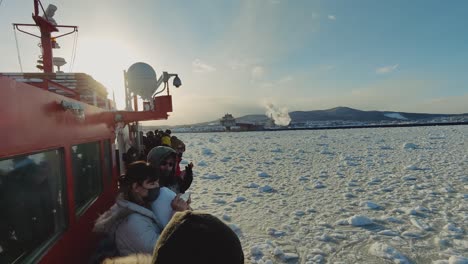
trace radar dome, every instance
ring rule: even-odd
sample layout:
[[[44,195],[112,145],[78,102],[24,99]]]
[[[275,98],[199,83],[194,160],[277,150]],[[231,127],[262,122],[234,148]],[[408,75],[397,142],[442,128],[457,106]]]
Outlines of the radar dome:
[[[134,93],[138,95],[143,99],[147,100],[151,100],[151,97],[157,88],[156,86],[157,82],[157,76],[155,70],[151,66],[147,64],[142,62],[138,62],[130,66],[127,72],[128,88]]]

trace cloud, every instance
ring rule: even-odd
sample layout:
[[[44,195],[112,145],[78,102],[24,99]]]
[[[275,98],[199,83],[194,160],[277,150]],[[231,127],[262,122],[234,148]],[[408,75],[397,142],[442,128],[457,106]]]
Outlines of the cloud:
[[[390,73],[394,71],[398,68],[399,65],[397,64],[393,65],[392,65],[381,67],[376,69],[376,73],[379,74],[385,74]]]
[[[336,20],[336,16],[334,15],[328,15],[328,19],[331,20]]]
[[[252,68],[251,73],[252,79],[256,80],[263,79],[263,78],[265,74],[265,69],[261,66],[256,66]]]
[[[199,59],[195,59],[192,63],[192,67],[194,72],[199,73],[206,73],[216,71],[216,68],[210,65],[205,63]]]

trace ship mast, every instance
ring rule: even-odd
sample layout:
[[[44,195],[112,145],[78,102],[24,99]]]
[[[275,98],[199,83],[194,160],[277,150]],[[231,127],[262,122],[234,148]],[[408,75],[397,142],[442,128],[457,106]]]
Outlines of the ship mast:
[[[34,4],[34,12],[32,15],[35,24],[21,24],[15,23],[13,24],[14,28],[21,32],[41,39],[41,44],[42,54],[41,59],[36,62],[40,63],[36,67],[43,71],[45,73],[54,73],[54,67],[53,52],[53,48],[59,48],[56,39],[73,33],[78,31],[78,26],[57,25],[53,17],[57,8],[57,7],[53,5],[49,5],[45,11],[44,8],[40,0],[33,0]],[[40,36],[34,34],[30,32],[20,29],[20,27],[37,27],[39,28],[40,32]],[[67,33],[57,36],[52,36],[52,32],[59,32],[58,28],[70,28],[73,30]],[[40,9],[45,14],[40,17]],[[56,66],[64,65],[62,64]]]
[[[38,0],[34,0],[34,10],[33,19],[40,30],[41,36],[42,57],[43,65],[43,69],[44,73],[53,73],[53,62],[52,43],[51,32],[58,32],[57,28],[49,19],[55,12],[56,8],[54,5],[53,7],[49,6],[48,10],[50,10],[48,14],[43,8],[42,3]],[[44,17],[39,16],[39,4],[44,12]]]

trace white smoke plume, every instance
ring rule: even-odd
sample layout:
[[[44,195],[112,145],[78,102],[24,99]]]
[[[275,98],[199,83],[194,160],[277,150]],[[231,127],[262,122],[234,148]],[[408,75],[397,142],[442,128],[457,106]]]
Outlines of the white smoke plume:
[[[288,111],[289,110],[285,107],[280,108],[271,103],[267,103],[266,106],[267,110],[266,112],[266,116],[273,119],[275,124],[275,125],[284,126],[288,126],[291,121]]]

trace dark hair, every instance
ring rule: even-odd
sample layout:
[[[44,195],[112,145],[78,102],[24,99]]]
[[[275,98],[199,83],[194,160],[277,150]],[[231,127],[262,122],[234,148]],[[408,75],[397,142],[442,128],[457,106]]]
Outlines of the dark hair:
[[[159,174],[157,170],[144,161],[136,161],[128,165],[127,170],[125,174],[120,176],[118,180],[120,192],[126,193],[130,190],[133,183],[142,184],[145,180],[154,181],[159,180]]]
[[[196,263],[213,264],[221,263],[226,264],[244,264],[244,256],[241,243],[235,232],[223,222],[211,214],[189,211],[176,212],[161,234],[155,247],[153,258],[153,264],[160,264]]]

